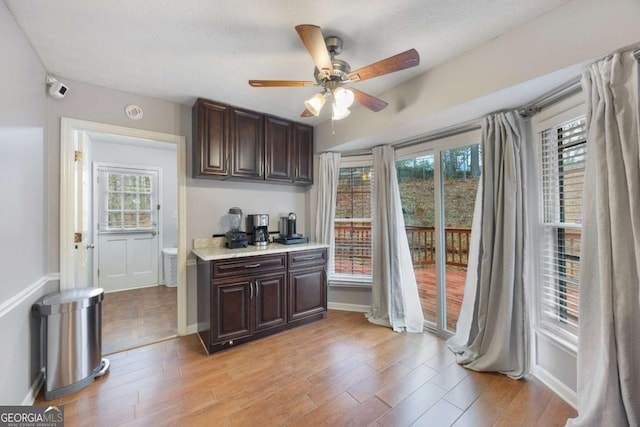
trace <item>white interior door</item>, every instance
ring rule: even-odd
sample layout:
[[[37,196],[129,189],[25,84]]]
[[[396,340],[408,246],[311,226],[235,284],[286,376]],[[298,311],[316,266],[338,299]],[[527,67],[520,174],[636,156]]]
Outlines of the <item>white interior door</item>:
[[[122,290],[158,284],[159,272],[159,240],[158,235],[159,185],[159,171],[155,169],[141,169],[101,164],[94,165],[96,179],[94,183],[94,193],[96,197],[98,244],[96,248],[97,262],[96,276],[98,285],[108,291]]]
[[[86,287],[93,286],[92,255],[91,251],[94,247],[91,226],[91,171],[90,167],[91,159],[87,135],[83,132],[74,132],[74,148],[75,152],[73,170],[74,204],[73,220],[74,224],[74,274],[75,280],[74,287]]]

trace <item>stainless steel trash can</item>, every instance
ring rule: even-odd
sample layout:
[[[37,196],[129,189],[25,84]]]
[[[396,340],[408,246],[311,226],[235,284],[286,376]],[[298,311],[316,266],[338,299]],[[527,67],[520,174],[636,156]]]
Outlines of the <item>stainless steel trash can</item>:
[[[92,383],[95,377],[103,375],[108,368],[108,360],[101,358],[101,305],[104,295],[103,288],[83,288],[50,293],[39,299],[33,306],[32,311],[43,318],[42,330],[45,359],[45,399],[50,400],[58,398],[76,391]]]

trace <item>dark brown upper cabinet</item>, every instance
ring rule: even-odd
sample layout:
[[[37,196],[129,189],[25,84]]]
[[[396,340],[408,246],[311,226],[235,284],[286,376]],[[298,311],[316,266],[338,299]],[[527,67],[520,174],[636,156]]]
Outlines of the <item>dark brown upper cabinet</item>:
[[[228,177],[230,170],[229,133],[229,115],[230,107],[199,98],[192,108],[193,126],[193,177]]]
[[[292,150],[294,128],[293,123],[287,120],[271,116],[267,116],[265,120],[265,162],[266,170],[265,179],[270,181],[293,182],[293,170],[292,170],[294,154]]]
[[[293,149],[294,147],[293,163],[294,171],[293,182],[297,184],[313,184],[313,127],[304,124],[294,123],[294,140]]]
[[[199,98],[193,106],[193,133],[194,137],[193,152],[193,177],[200,178],[235,179],[302,185],[313,185],[313,127],[284,119],[226,105]]]
[[[237,178],[264,179],[264,115],[256,112],[231,107],[231,124],[230,129],[231,151],[233,160],[232,163],[231,176]]]

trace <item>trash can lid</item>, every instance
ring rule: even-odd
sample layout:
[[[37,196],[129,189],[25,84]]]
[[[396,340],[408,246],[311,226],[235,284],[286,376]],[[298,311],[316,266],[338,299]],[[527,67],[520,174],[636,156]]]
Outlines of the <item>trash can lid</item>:
[[[178,248],[163,248],[163,252],[168,255],[177,255]]]
[[[102,288],[82,288],[53,292],[45,295],[33,304],[33,310],[39,314],[44,315],[56,314],[66,312],[74,311],[89,307],[98,304],[103,300],[104,292]]]

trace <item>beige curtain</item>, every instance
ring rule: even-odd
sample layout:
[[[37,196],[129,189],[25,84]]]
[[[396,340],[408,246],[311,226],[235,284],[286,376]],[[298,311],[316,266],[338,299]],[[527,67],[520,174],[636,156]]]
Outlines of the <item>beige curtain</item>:
[[[567,426],[640,426],[640,155],[638,62],[632,52],[614,55],[591,66],[583,76],[582,82],[587,98],[587,155],[585,171],[579,314],[578,378],[578,417],[567,422]]]
[[[456,355],[458,363],[476,371],[497,371],[514,378],[522,378],[528,371],[528,326],[525,300],[524,277],[525,230],[526,219],[524,206],[526,187],[524,169],[526,161],[523,146],[524,124],[518,112],[508,112],[491,115],[483,120],[482,130],[483,171],[474,214],[467,279],[456,335],[448,340],[447,344]]]
[[[373,263],[372,305],[367,317],[370,322],[391,327],[394,331],[423,332],[424,319],[419,298],[404,222],[395,165],[395,151],[390,145],[373,148],[373,195],[375,202],[373,213],[372,235]]]
[[[328,152],[320,154],[318,166],[318,176],[316,184],[317,205],[315,223],[315,241],[331,245],[329,252],[328,265],[333,265],[334,257],[333,238],[334,240],[334,229],[333,224],[335,216],[338,180],[340,171],[341,153],[336,153]]]

